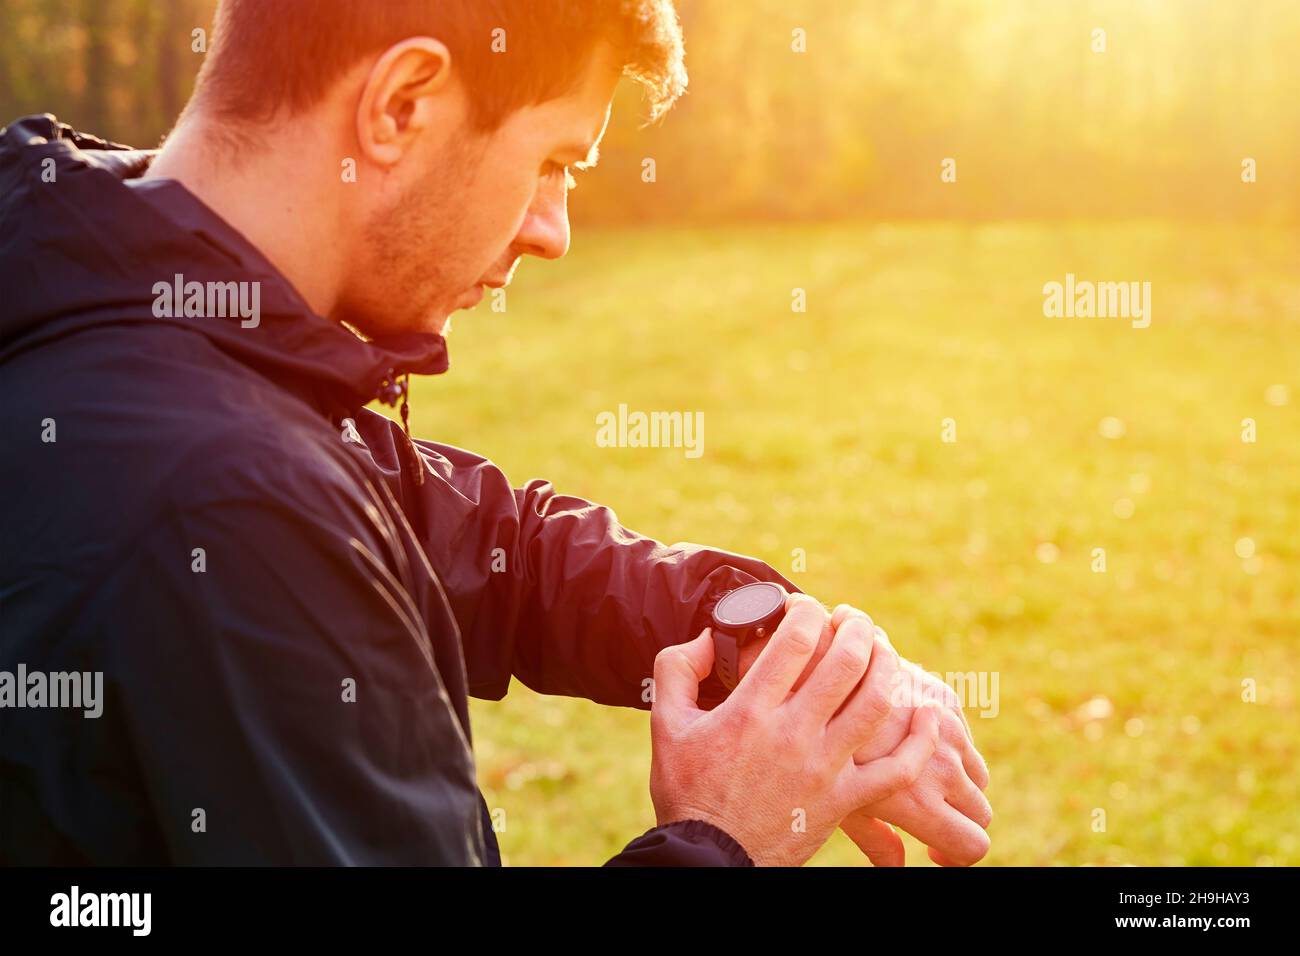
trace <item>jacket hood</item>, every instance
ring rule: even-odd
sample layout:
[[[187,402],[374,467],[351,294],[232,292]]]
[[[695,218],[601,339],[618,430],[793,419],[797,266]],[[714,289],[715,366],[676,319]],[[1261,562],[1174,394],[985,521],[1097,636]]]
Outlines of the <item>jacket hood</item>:
[[[185,228],[163,214],[125,181],[142,175],[156,153],[121,146],[78,132],[47,114],[19,119],[0,132],[0,316],[0,360],[94,325],[148,322],[179,323],[208,337],[219,348],[278,382],[300,381],[325,390],[338,403],[353,409],[377,398],[393,405],[403,394],[402,375],[443,373],[449,365],[443,336],[417,333],[366,340],[337,323],[315,314],[288,282],[230,226],[225,237]],[[157,283],[172,285],[178,275],[186,282],[257,282],[261,310],[256,327],[246,327],[239,317],[156,316]],[[186,191],[188,201],[206,209]]]

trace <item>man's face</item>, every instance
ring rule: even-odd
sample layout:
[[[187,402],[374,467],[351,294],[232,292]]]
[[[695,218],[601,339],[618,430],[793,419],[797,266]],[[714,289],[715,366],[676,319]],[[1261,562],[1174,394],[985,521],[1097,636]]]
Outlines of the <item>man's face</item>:
[[[495,131],[483,134],[469,126],[467,101],[459,128],[417,147],[403,162],[402,186],[370,212],[358,256],[354,257],[338,317],[375,336],[407,332],[443,332],[453,311],[474,306],[489,288],[505,286],[524,254],[555,260],[566,253],[570,239],[567,204],[571,170],[590,167],[609,116],[610,103],[621,72],[604,51],[591,59],[583,78],[571,94],[511,113]]]

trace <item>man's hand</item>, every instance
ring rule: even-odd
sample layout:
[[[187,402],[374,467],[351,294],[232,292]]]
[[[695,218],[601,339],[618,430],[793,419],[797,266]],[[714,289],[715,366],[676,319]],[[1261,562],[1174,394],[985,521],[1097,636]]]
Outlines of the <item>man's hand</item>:
[[[757,865],[800,865],[810,857],[854,808],[877,805],[912,784],[929,762],[938,738],[938,708],[917,707],[901,740],[882,754],[877,739],[890,719],[890,663],[864,616],[845,619],[835,631],[819,662],[801,679],[819,646],[827,615],[822,605],[798,593],[787,600],[787,615],[727,701],[710,711],[698,708],[698,685],[713,669],[713,643],[707,628],[695,641],[663,649],[655,661],[655,696],[651,711],[652,747],[651,792],[659,824],[692,819],[709,822],[737,840]],[[878,757],[858,762],[853,753],[868,746]]]
[[[883,630],[874,627],[866,613],[843,603],[824,622],[818,648],[800,679],[804,680],[831,644],[838,629],[851,619],[862,619],[887,649],[879,653],[881,668],[891,672],[891,705],[880,734],[854,754],[856,761],[868,761],[898,744],[906,735],[917,704],[925,700],[941,702],[939,740],[934,754],[914,784],[875,804],[860,807],[843,820],[842,828],[876,866],[903,865],[903,843],[889,824],[896,824],[928,846],[931,859],[942,866],[971,865],[983,857],[990,847],[986,829],[992,818],[992,810],[982,791],[988,782],[987,766],[976,748],[957,694],[944,683],[896,654]],[[740,670],[743,675],[763,650],[761,641],[742,648]]]

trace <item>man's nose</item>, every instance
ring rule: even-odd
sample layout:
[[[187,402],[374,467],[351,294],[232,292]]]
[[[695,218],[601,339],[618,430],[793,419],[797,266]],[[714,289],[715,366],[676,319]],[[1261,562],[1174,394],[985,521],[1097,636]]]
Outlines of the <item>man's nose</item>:
[[[570,240],[570,227],[567,212],[567,190],[560,190],[558,196],[554,190],[539,195],[529,210],[513,245],[521,253],[547,259],[559,259],[567,253]]]

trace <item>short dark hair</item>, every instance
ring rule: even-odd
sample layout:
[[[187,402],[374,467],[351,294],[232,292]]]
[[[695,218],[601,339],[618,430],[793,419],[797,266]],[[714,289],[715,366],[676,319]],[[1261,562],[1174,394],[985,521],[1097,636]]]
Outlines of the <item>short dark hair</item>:
[[[342,73],[364,58],[409,37],[429,35],[446,44],[471,100],[471,122],[482,131],[492,130],[517,109],[564,95],[576,86],[598,44],[606,44],[622,62],[624,72],[646,88],[652,118],[659,118],[683,92],[687,82],[681,26],[671,0],[300,0],[221,0],[216,15],[213,43],[197,82],[194,103],[210,114],[234,121],[270,120],[281,108],[295,114],[315,104]],[[493,41],[505,38],[506,52],[493,51]]]

